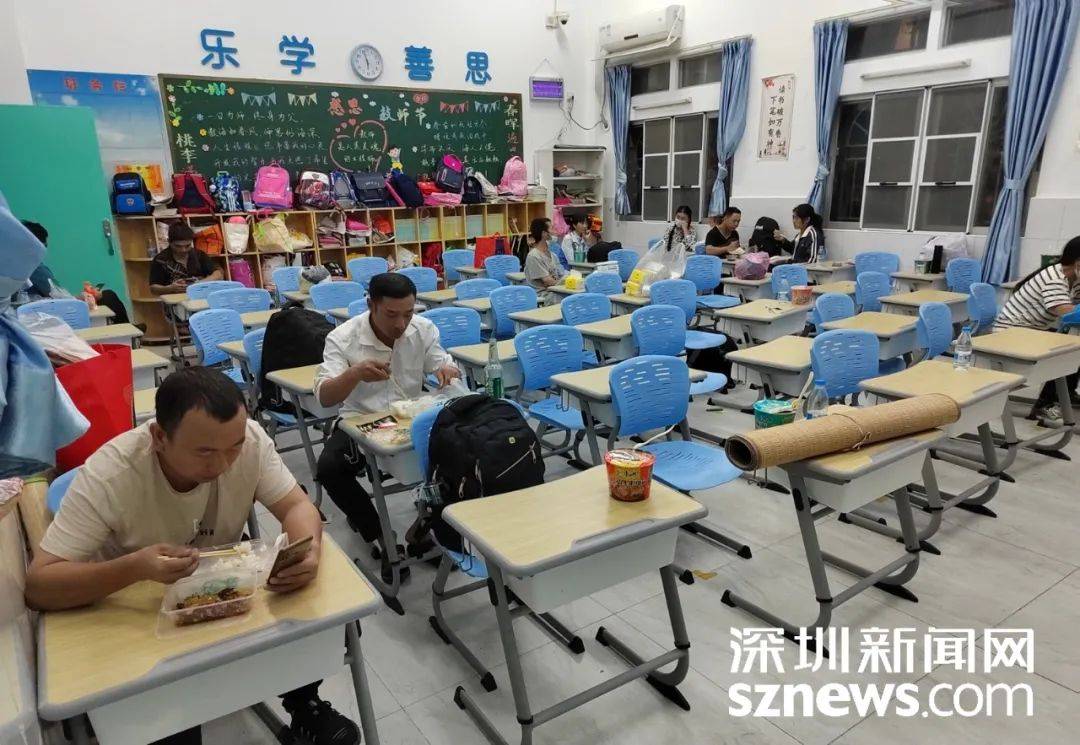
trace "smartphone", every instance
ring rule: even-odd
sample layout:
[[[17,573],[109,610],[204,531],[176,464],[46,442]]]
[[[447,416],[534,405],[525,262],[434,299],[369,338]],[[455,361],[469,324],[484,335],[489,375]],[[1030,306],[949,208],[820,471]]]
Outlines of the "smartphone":
[[[281,549],[277,555],[272,566],[269,577],[272,578],[276,577],[279,572],[300,562],[305,558],[311,547],[313,540],[313,536],[308,536],[292,543]]]

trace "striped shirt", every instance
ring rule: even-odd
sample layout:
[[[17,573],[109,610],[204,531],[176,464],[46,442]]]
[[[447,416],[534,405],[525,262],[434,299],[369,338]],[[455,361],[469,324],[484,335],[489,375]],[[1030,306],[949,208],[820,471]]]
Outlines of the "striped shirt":
[[[1024,327],[1042,330],[1048,330],[1054,327],[1059,317],[1050,311],[1055,307],[1077,304],[1080,299],[1080,282],[1070,287],[1069,281],[1063,272],[1061,264],[1055,264],[1040,271],[1015,290],[1000,312],[995,322],[995,330],[1011,327]]]

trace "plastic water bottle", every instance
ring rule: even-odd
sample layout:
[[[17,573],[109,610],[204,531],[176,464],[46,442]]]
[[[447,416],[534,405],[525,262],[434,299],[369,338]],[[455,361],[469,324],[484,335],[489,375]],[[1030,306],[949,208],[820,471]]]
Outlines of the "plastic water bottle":
[[[489,342],[488,353],[488,362],[485,368],[485,376],[486,382],[485,387],[486,393],[494,398],[501,398],[503,395],[503,373],[498,351],[496,338],[493,334]]]
[[[964,371],[970,368],[972,363],[973,351],[970,326],[965,325],[962,330],[955,343],[953,363],[954,369]]]
[[[780,283],[780,287],[777,299],[781,301],[790,301],[790,282],[785,276]]]
[[[828,413],[829,403],[829,399],[825,380],[817,379],[813,389],[805,401],[804,406],[804,419],[812,419],[826,416]]]

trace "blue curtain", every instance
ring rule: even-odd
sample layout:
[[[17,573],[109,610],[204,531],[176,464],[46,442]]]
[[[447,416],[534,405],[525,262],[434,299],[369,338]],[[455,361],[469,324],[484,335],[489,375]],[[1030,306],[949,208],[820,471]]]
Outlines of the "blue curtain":
[[[827,178],[829,174],[829,147],[832,125],[842,80],[849,22],[846,18],[817,23],[814,27],[815,106],[816,118],[816,144],[818,159],[817,171],[807,201],[818,213],[822,213]]]
[[[1018,264],[1023,196],[1033,166],[1043,142],[1066,72],[1080,14],[1080,0],[1021,0],[1015,4],[1003,154],[1004,185],[998,196],[989,228],[982,274],[983,281],[997,284],[1014,275]]]
[[[630,110],[630,65],[607,67],[605,72],[608,100],[612,114],[612,131],[614,146],[616,173],[615,194],[615,214],[620,215],[630,214],[630,203],[626,188],[627,180],[627,144]]]
[[[722,63],[721,92],[716,147],[719,167],[709,203],[709,215],[720,215],[727,206],[727,197],[724,182],[728,175],[727,162],[734,154],[745,130],[747,115],[747,101],[752,39],[741,39],[724,43],[721,51]]]

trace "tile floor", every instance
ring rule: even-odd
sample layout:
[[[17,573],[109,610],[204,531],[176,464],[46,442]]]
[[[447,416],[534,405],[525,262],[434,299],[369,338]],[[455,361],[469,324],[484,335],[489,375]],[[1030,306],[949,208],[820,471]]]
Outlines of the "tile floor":
[[[907,586],[920,598],[917,604],[871,589],[837,610],[834,623],[851,627],[855,639],[860,628],[914,628],[919,636],[929,628],[1033,628],[1036,640],[1035,675],[996,670],[992,675],[962,673],[944,665],[906,675],[791,671],[799,656],[792,644],[781,655],[788,673],[733,673],[730,627],[762,626],[755,619],[720,602],[729,587],[793,619],[813,620],[816,610],[790,498],[741,481],[695,495],[710,508],[709,520],[749,542],[755,554],[749,562],[685,535],[679,538],[678,561],[701,574],[693,586],[679,586],[691,638],[691,673],[680,688],[694,707],[687,713],[675,708],[641,681],[633,683],[535,730],[536,743],[700,743],[839,744],[1028,742],[1046,744],[1075,742],[1080,722],[1080,550],[1076,464],[1023,452],[1011,470],[1017,483],[1004,485],[991,505],[999,514],[997,520],[952,510],[934,541],[942,556],[923,555],[918,575]],[[451,702],[455,686],[465,685],[513,743],[517,741],[512,699],[492,611],[481,594],[450,601],[449,618],[497,677],[499,690],[486,694],[466,664],[429,629],[431,570],[418,567],[403,591],[404,618],[384,608],[363,623],[363,643],[381,739],[385,745],[460,745],[486,742],[467,715]],[[922,701],[934,683],[1029,683],[1034,691],[1034,717],[995,715],[964,718],[874,716],[753,718],[729,715],[728,688],[735,683],[919,683]],[[647,653],[672,641],[658,577],[645,576],[605,590],[556,612],[587,642],[585,654],[573,657],[526,619],[515,622],[533,708],[545,706],[624,668],[622,662],[592,639],[599,624],[614,630]],[[898,545],[887,538],[832,521],[819,525],[823,546],[869,565],[897,553]],[[205,742],[243,745],[273,741],[252,714],[243,712],[207,724]],[[699,401],[690,416],[694,426],[723,435],[753,427],[750,417],[732,411],[708,412]],[[323,684],[323,693],[353,718],[357,712],[345,670]],[[323,509],[332,517],[329,533],[354,557],[365,550],[328,499]],[[939,461],[936,465],[943,487],[964,482],[966,472]],[[413,507],[403,494],[391,500],[396,522],[403,531]],[[311,482],[302,450],[284,456],[300,481]],[[829,569],[830,580],[838,590],[853,583],[850,575]],[[548,460],[549,480],[569,472],[562,460]],[[264,513],[260,522],[266,534],[276,534],[275,521]],[[1080,460],[1075,440],[1066,451]]]

